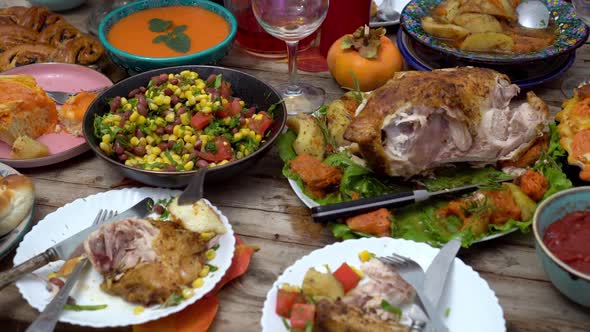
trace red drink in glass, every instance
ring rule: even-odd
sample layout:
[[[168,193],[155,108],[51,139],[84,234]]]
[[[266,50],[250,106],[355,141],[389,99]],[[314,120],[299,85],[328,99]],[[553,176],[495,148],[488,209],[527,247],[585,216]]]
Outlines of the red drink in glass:
[[[370,16],[371,0],[330,0],[327,16],[321,27],[320,44],[320,53],[324,56],[326,56],[331,45],[339,38],[346,34],[352,34],[358,27],[369,24]]]

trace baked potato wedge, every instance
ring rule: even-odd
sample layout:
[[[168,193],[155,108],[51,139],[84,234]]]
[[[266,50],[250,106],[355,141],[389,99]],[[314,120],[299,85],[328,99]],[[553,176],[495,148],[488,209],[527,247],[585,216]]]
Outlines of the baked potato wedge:
[[[317,122],[316,118],[308,114],[298,114],[297,116],[289,118],[286,125],[298,135],[293,144],[293,149],[297,155],[308,154],[317,159],[323,160],[325,154],[326,146],[325,148],[326,143],[324,135],[320,126]]]
[[[495,52],[504,51],[508,52],[512,50],[514,45],[513,39],[506,35],[501,33],[491,32],[484,33],[477,33],[469,35],[460,45],[460,49],[467,51],[484,52]]]
[[[473,33],[496,32],[502,32],[502,27],[499,21],[493,16],[485,14],[466,13],[455,16],[453,23],[462,27],[468,30]]]
[[[343,296],[344,296],[344,291],[339,281],[330,273],[323,273],[318,271],[311,267],[306,273],[302,285],[302,290],[303,294],[316,299],[325,298],[331,300],[335,300]]]
[[[470,31],[460,26],[453,24],[443,23],[439,23],[435,21],[432,17],[427,16],[422,19],[422,26],[425,32],[436,37],[442,38],[449,39],[459,40],[464,38],[471,33]]]
[[[452,23],[456,15],[459,14],[462,1],[460,0],[448,0],[444,1],[437,6],[433,12],[438,20],[444,23]]]
[[[350,144],[343,136],[346,130],[352,119],[352,115],[350,113],[346,108],[345,102],[339,99],[330,103],[327,108],[326,115],[328,131],[336,146],[337,147],[346,146]]]

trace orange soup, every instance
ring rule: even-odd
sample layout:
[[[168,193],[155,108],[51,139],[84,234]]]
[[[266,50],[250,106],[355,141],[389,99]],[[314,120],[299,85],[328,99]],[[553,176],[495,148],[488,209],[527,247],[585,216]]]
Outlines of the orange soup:
[[[167,7],[153,8],[134,13],[115,23],[111,28],[107,37],[108,41],[115,47],[126,52],[138,55],[152,57],[171,57],[185,55],[198,52],[212,47],[220,43],[229,35],[230,25],[219,15],[199,7],[185,6],[171,6]],[[160,24],[152,25],[153,21]],[[174,43],[169,41],[175,39]],[[178,50],[187,50],[184,52]]]

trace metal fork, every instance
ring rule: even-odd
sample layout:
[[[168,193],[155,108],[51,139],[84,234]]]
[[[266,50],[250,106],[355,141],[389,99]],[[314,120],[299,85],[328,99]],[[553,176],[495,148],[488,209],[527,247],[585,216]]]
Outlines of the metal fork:
[[[436,332],[449,332],[435,306],[433,305],[424,292],[424,281],[425,275],[424,271],[418,263],[411,259],[394,253],[392,256],[382,257],[377,258],[382,262],[394,268],[406,282],[412,286],[415,290],[419,300],[423,305],[430,320],[430,321]]]
[[[46,94],[56,102],[59,104],[64,104],[67,100],[69,98],[77,94],[78,92],[73,93],[58,91],[49,91],[45,90]],[[99,94],[109,88],[107,87],[101,87],[96,89],[88,90],[84,90],[88,92]]]
[[[65,304],[66,304],[70,292],[82,272],[87,265],[88,259],[83,257],[76,265],[74,269],[67,279],[64,285],[32,324],[27,328],[26,332],[48,332],[53,331]],[[92,225],[97,225],[114,216],[118,212],[114,211],[101,209],[95,219]]]

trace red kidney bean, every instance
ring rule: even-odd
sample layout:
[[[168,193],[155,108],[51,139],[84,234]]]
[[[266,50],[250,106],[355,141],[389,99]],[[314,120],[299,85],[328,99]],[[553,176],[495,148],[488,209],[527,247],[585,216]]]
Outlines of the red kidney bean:
[[[124,153],[124,148],[122,144],[118,141],[114,141],[116,142],[113,145],[113,149],[117,155],[118,153],[119,155]]]
[[[163,73],[159,75],[159,78],[162,80],[166,80],[167,82],[168,78],[168,75],[169,74]]]
[[[168,141],[168,142],[167,144],[169,149],[171,149],[175,146],[176,142],[174,141]]]
[[[231,131],[232,134],[236,134],[238,131],[238,129],[237,128],[233,128]]]
[[[155,213],[160,214],[164,213],[165,209],[161,204],[156,204],[155,206],[154,204],[153,210]]]
[[[208,84],[213,83],[216,79],[216,75],[214,74],[210,74],[207,79],[206,81]]]
[[[59,278],[53,277],[54,278],[49,278],[49,282],[61,289],[64,285],[65,284],[64,281]]]
[[[202,141],[199,139],[195,142],[194,147],[194,149],[197,150],[201,151],[200,150],[202,145]]]
[[[147,89],[143,86],[141,86],[140,85],[139,90],[141,93],[145,93]]]
[[[189,151],[185,149],[184,148],[181,152],[181,155],[184,155],[189,153]]]
[[[175,118],[174,125],[180,125],[182,122],[180,118],[181,117],[176,116],[178,117]]]
[[[157,135],[163,135],[165,134],[165,130],[164,127],[158,127],[155,131]]]
[[[202,159],[198,161],[197,161],[196,165],[199,169],[200,168],[208,167],[209,163],[206,161]]]
[[[242,115],[239,120],[241,126],[245,124],[245,119]]]
[[[166,96],[170,96],[174,94],[174,93],[171,89],[167,88],[165,89],[163,90],[165,91],[163,91]]]
[[[188,160],[195,160],[193,159],[197,158],[197,153],[194,151],[190,153],[189,156]]]
[[[124,120],[128,120],[132,113],[129,109],[128,111],[126,111],[121,115],[121,119]]]
[[[145,106],[147,106],[147,101],[145,97],[145,95],[141,94],[140,93],[137,97],[138,101],[138,105],[141,104]]]
[[[162,169],[162,171],[172,172],[176,171],[176,167],[173,165],[169,165]]]
[[[187,108],[183,106],[181,107],[177,110],[177,115],[180,115],[186,112],[187,110]]]
[[[114,112],[120,107],[121,101],[121,97],[119,96],[117,96],[111,101],[110,106],[110,112]]]
[[[146,105],[139,103],[138,102],[137,109],[138,113],[143,116],[147,116],[148,115],[148,111]]]
[[[168,149],[168,144],[166,143],[159,143],[158,146],[162,152],[163,151],[164,151]]]
[[[179,81],[178,79],[174,78],[170,80],[170,83],[174,85],[178,85]]]
[[[136,129],[135,134],[136,137],[139,138],[145,137],[144,133],[139,129]]]
[[[244,113],[244,117],[248,118],[252,117],[255,113],[256,112],[256,108],[255,107],[251,107],[247,110],[248,111]]]
[[[175,95],[173,95],[171,96],[171,100],[170,104],[173,106],[179,103],[180,101],[179,97]]]
[[[123,154],[119,154],[118,157],[119,160],[123,162],[127,160],[128,159],[128,155],[124,153]]]
[[[141,146],[138,146],[134,147],[132,152],[136,155],[140,157],[143,157],[146,153],[146,151],[145,147]]]
[[[139,89],[135,89],[131,90],[128,94],[128,98],[130,99],[135,97],[140,92]]]
[[[164,117],[170,113],[174,112],[173,111],[172,109],[166,109],[165,111],[164,109],[162,116],[163,114],[163,118]]]
[[[169,124],[164,127],[164,129],[166,134],[171,134],[173,133],[174,125],[170,124]]]

